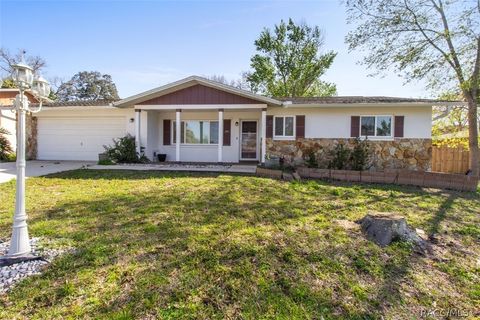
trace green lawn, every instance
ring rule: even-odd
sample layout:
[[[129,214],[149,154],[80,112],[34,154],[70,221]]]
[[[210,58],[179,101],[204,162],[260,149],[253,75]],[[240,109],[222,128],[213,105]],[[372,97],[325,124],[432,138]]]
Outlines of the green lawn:
[[[71,172],[27,180],[29,223],[31,235],[70,243],[79,250],[55,261],[43,275],[27,279],[8,294],[0,297],[0,318],[65,319],[71,318],[148,319],[217,319],[234,318],[323,319],[419,318],[422,308],[455,308],[479,312],[480,298],[480,195],[476,194],[392,186],[358,185],[309,181],[289,183],[262,178],[222,175],[77,170]],[[352,222],[369,211],[396,212],[406,216],[409,223],[430,233],[436,233],[444,245],[434,246],[435,254],[427,257],[418,256],[407,243],[398,243],[383,249],[365,240]],[[9,238],[14,200],[14,181],[0,185],[0,238]]]

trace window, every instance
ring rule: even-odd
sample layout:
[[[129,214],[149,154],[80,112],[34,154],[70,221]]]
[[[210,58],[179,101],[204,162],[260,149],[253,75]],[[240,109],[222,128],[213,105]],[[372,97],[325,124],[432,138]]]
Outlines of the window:
[[[294,137],[294,130],[295,126],[294,121],[295,123],[295,117],[291,116],[287,116],[283,117],[284,116],[277,117],[277,115],[274,119],[274,133],[275,137]]]
[[[360,131],[360,135],[366,137],[392,137],[392,116],[362,116],[361,119]]]
[[[208,121],[189,120],[181,122],[181,144],[218,144],[218,121]],[[176,142],[176,121],[172,121],[172,136],[173,144],[177,143]]]

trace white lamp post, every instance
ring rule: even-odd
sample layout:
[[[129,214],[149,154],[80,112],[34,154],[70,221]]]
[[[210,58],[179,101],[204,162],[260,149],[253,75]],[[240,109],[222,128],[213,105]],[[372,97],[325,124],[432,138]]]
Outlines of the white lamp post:
[[[8,253],[4,259],[13,259],[17,260],[23,257],[28,257],[31,253],[31,248],[29,239],[25,206],[25,171],[26,163],[25,159],[26,129],[25,125],[27,112],[35,113],[40,111],[42,106],[42,102],[50,93],[50,86],[48,82],[40,76],[34,76],[33,69],[24,62],[22,57],[22,62],[12,66],[13,70],[12,77],[16,84],[20,92],[16,97],[14,103],[14,110],[17,114],[18,123],[17,130],[17,141],[16,166],[17,170],[16,187],[16,197],[12,236],[10,246]],[[38,107],[32,109],[28,99],[25,95],[25,90],[30,90],[39,101]]]

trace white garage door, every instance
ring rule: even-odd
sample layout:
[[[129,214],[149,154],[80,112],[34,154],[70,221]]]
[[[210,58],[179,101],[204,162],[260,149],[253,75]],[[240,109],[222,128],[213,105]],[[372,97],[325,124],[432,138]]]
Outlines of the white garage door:
[[[104,151],[104,145],[112,145],[112,139],[121,137],[126,134],[126,120],[121,117],[105,117],[101,118],[95,117],[87,118],[38,118],[37,130],[37,159],[42,160],[98,160],[98,154]]]

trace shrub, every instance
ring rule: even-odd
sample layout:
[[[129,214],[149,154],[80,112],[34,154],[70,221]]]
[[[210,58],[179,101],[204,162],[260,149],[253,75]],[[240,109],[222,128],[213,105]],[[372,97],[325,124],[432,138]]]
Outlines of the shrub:
[[[309,168],[318,168],[319,165],[316,156],[316,154],[313,148],[311,148],[307,150],[306,155],[307,156],[306,163]]]
[[[8,155],[6,160],[4,161],[9,162],[15,162],[16,160],[16,153],[12,153]]]
[[[136,152],[135,142],[135,138],[129,134],[125,136],[114,140],[113,141],[113,146],[104,146],[108,159],[116,163],[144,163],[149,161],[144,154],[140,155]]]
[[[107,159],[101,159],[103,160],[99,160],[97,164],[100,165],[115,165],[115,162],[111,161],[113,160]]]
[[[12,157],[14,154],[13,150],[7,137],[10,133],[5,129],[4,128],[0,128],[0,161],[11,161]]]
[[[369,143],[367,139],[363,140],[356,138],[354,142],[353,151],[352,149],[350,160],[350,165],[351,169],[361,171],[366,169],[370,158],[370,147]]]
[[[331,152],[332,158],[332,159],[329,164],[329,168],[332,169],[336,169],[341,170],[346,169],[349,161],[350,157],[351,150],[345,147],[346,146],[342,143],[338,143]]]

